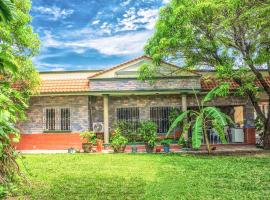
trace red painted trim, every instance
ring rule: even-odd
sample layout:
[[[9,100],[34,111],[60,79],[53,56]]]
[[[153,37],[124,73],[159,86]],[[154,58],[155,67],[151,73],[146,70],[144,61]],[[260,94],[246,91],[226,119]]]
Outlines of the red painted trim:
[[[72,147],[76,149],[81,149],[83,141],[83,139],[81,138],[79,133],[39,133],[37,134],[21,134],[20,141],[20,142],[15,144],[15,148],[18,150],[65,150]]]

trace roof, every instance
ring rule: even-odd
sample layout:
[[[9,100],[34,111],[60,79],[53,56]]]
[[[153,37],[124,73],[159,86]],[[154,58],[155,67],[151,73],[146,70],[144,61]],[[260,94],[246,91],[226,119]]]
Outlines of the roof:
[[[220,81],[216,80],[218,79],[212,78],[201,78],[201,86],[202,90],[207,91],[208,91],[216,87],[220,84]],[[239,86],[236,82],[230,81],[230,89],[235,89]],[[265,79],[268,85],[270,86],[270,77],[265,77]],[[255,85],[258,87],[261,87],[261,85],[259,81],[257,81],[259,80],[255,81]]]
[[[62,71],[62,73],[58,72],[41,72],[40,74],[41,80],[41,84],[39,90],[40,94],[62,93],[88,92],[89,90],[89,82],[88,77],[96,72],[85,70],[81,71],[67,71],[69,72]]]
[[[89,81],[86,79],[66,79],[64,80],[41,80],[41,85],[39,91],[41,93],[55,93],[74,92],[85,92],[89,91]]]
[[[110,71],[128,64],[139,60],[144,58],[151,59],[150,57],[146,56],[141,56],[136,58],[120,64],[108,69],[102,71],[100,70],[92,70],[70,71],[44,72],[40,72],[41,84],[39,90],[40,94],[68,93],[85,93],[89,92],[89,87],[91,87],[90,83],[92,78]],[[219,81],[213,78],[204,78],[202,77],[200,81],[202,91],[208,91],[219,85]],[[231,88],[234,89],[239,85],[233,82],[231,84]],[[198,71],[191,71],[192,73],[200,75],[205,74]],[[270,86],[270,77],[265,78]],[[180,68],[174,65],[169,63],[164,63],[178,68]],[[256,80],[256,85],[260,86],[259,82]]]
[[[147,59],[153,60],[152,59],[152,58],[148,56],[144,55],[139,57],[138,57],[131,60],[129,60],[127,61],[112,67],[96,73],[96,74],[93,75],[88,78],[92,79],[90,78],[96,78],[96,77],[106,73],[113,70],[117,69],[129,64],[146,58]],[[170,63],[163,61],[162,62],[163,64],[168,65],[172,67],[177,69],[177,70],[181,69],[180,67],[171,63]],[[196,71],[185,69],[182,70],[187,71],[194,74],[195,75],[200,76],[201,74],[196,72]]]

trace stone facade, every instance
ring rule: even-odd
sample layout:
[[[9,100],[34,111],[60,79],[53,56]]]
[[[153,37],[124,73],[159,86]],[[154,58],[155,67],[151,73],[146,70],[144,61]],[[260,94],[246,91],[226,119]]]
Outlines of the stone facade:
[[[71,110],[71,132],[81,132],[92,128],[92,122],[103,122],[103,96],[56,96],[50,97],[46,96],[34,97],[30,98],[30,105],[27,111],[27,120],[19,124],[22,133],[43,133],[43,109],[47,107],[69,107]],[[140,113],[140,120],[146,120],[150,119],[150,107],[166,106],[180,108],[181,110],[182,102],[181,94],[177,95],[139,95],[117,96],[109,96],[109,127],[113,129],[113,125],[116,120],[116,109],[124,107],[139,107]],[[237,97],[227,97],[225,98],[219,98],[207,104],[207,105],[222,106],[237,106],[241,105],[245,106],[245,116],[248,126],[253,126],[253,109],[245,98]],[[197,106],[196,100],[193,95],[187,95],[187,106],[192,107]],[[203,97],[199,96],[200,100]]]
[[[100,91],[104,92],[109,91],[131,91],[152,90],[172,90],[201,89],[200,80],[198,77],[183,77],[181,78],[173,78],[161,79],[157,80],[154,84],[150,84],[149,81],[141,81],[137,79],[98,79],[96,80],[94,79],[90,81],[90,91]]]
[[[178,95],[140,95],[118,96],[109,96],[109,124],[110,128],[113,128],[113,125],[116,120],[116,109],[126,107],[139,107],[140,113],[140,120],[150,120],[150,107],[160,107],[165,106],[180,108],[181,110],[182,103],[182,99],[180,94]],[[92,96],[89,103],[91,109],[90,113],[91,113],[90,119],[92,119],[92,122],[103,122],[103,97],[101,96],[98,97]],[[206,105],[221,106],[245,106],[247,102],[246,98],[240,97],[236,97],[230,96],[232,97],[221,98],[217,98],[217,99],[206,104]],[[187,107],[193,107],[198,106],[194,95],[187,95]],[[251,110],[249,113],[245,113],[250,117],[247,118],[252,118],[252,113]],[[203,96],[199,96],[200,100]]]
[[[19,123],[19,127],[22,133],[44,133],[43,126],[43,109],[50,107],[67,107],[71,109],[71,121],[70,119],[71,127],[71,132],[79,132],[87,130],[89,125],[88,100],[88,96],[40,96],[38,97],[31,97],[29,105],[29,109],[28,109],[26,114],[27,116],[27,120],[23,122]]]

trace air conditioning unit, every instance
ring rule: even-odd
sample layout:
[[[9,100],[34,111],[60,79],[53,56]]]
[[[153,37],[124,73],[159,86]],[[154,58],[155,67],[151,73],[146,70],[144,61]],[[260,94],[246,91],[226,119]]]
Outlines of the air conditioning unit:
[[[95,133],[99,133],[104,132],[104,126],[103,122],[93,122],[93,130]]]
[[[231,129],[232,141],[234,143],[243,143],[244,141],[244,132],[242,128],[233,128]]]

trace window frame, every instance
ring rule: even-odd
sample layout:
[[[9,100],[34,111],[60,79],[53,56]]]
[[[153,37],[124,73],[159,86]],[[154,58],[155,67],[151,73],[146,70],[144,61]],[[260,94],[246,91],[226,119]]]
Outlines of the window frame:
[[[65,106],[62,107],[58,106],[51,106],[49,107],[44,107],[43,110],[43,132],[69,132],[73,131],[71,129],[72,115],[72,111],[71,107]],[[48,109],[53,109],[55,110],[54,125],[54,129],[47,129],[47,110],[50,110]],[[69,116],[67,119],[66,123],[68,123],[67,128],[68,126],[68,129],[64,129],[62,125],[63,120],[62,117],[62,109],[67,109],[69,112]]]
[[[136,123],[137,123],[137,127],[133,129],[135,130],[132,131],[136,132],[139,126],[139,124],[141,120],[141,111],[140,107],[134,106],[131,106],[127,107],[117,107],[115,110],[115,114],[116,114],[115,118],[116,120],[114,121],[118,122],[123,121],[128,123],[130,122],[135,124]],[[138,118],[135,118],[132,116],[131,120],[129,120],[119,119],[118,116],[119,116],[118,111],[120,109],[136,109],[135,113],[138,114]]]
[[[177,107],[169,106],[151,106],[149,109],[149,116],[150,120],[154,122],[157,126],[157,133],[161,135],[162,135],[166,134],[169,129],[170,125],[170,118],[169,120],[170,110],[171,112],[174,108],[178,108]],[[157,109],[156,113],[157,112],[161,112],[162,107],[163,108],[168,108],[168,111],[165,111],[169,114],[168,115],[167,119],[156,119],[152,117],[153,114],[152,113],[154,109]],[[164,127],[160,128],[160,126],[162,122],[163,121],[167,121],[166,123],[168,124],[167,127]],[[160,131],[158,130],[163,129]],[[160,116],[159,113],[158,116]],[[168,130],[165,130],[166,129]]]

